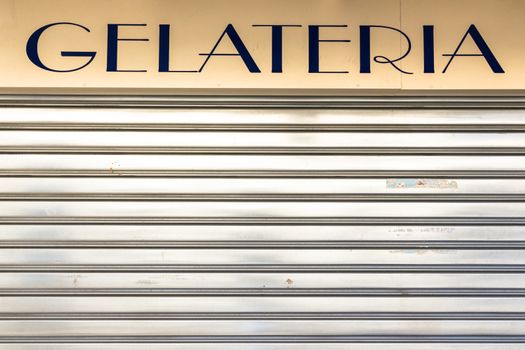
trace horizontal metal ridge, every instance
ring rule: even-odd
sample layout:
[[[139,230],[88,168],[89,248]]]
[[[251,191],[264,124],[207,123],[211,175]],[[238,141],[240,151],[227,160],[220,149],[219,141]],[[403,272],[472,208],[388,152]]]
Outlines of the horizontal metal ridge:
[[[525,132],[525,124],[225,124],[202,124],[145,123],[62,123],[53,122],[45,123],[14,123],[0,122],[0,130],[23,130],[70,131],[176,131],[181,132],[188,131],[211,132],[219,131],[238,132],[333,132],[339,133],[344,132],[438,132]]]
[[[471,133],[492,132],[520,133],[525,131],[525,124],[459,124],[389,124],[385,123],[377,124],[302,124],[298,123],[292,124],[226,124],[208,124],[204,123],[194,124],[190,122],[186,124],[162,123],[62,123],[55,122],[43,123],[28,122],[24,123],[18,123],[0,122],[0,130],[31,130],[36,131],[40,130],[53,131],[149,131],[176,131],[183,132],[187,131],[210,132],[220,131],[237,132],[361,132],[394,132],[398,133],[425,132],[467,132]]]
[[[56,336],[42,336],[0,337],[0,343],[23,344],[40,343],[44,344],[61,343],[82,343],[89,344],[112,343],[206,343],[317,343],[464,343],[477,344],[488,343],[492,344],[505,343],[525,343],[525,335],[354,335],[320,336],[313,335],[303,336],[209,336],[143,336],[139,335],[133,336],[83,336],[79,335],[74,337]]]
[[[328,202],[332,201],[341,202],[468,202],[520,202],[525,201],[525,193],[402,193],[292,193],[286,194],[248,193],[131,193],[82,193],[0,193],[0,201],[109,201],[113,202],[122,201],[146,201],[150,202],[165,201],[207,201],[264,202]]]
[[[47,297],[58,296],[87,296],[91,297],[100,296],[145,296],[149,297],[160,296],[210,296],[269,297],[327,297],[331,296],[338,297],[455,297],[525,297],[525,289],[519,288],[195,288],[72,288],[28,288],[24,289],[6,288],[0,290],[0,296],[43,296]]]
[[[420,273],[525,273],[525,265],[512,265],[480,264],[473,265],[449,264],[427,264],[423,265],[407,264],[370,264],[366,265],[352,264],[331,265],[327,264],[319,265],[309,265],[303,264],[287,265],[283,264],[275,265],[250,264],[234,265],[220,265],[216,264],[210,265],[203,264],[197,265],[175,265],[171,264],[155,265],[151,264],[147,265],[141,264],[132,265],[128,264],[108,265],[67,265],[63,264],[57,265],[37,265],[21,264],[19,265],[0,265],[0,272],[126,272],[147,272],[151,273],[160,272],[165,273],[170,272],[244,272],[248,273],[271,272],[300,272],[333,273],[379,273],[396,272],[403,273],[407,272]]]
[[[77,170],[31,169],[0,169],[0,177],[71,177],[76,178],[99,177],[115,177],[124,178],[128,177],[149,178],[273,178],[368,178],[373,179],[382,178],[431,178],[480,179],[525,179],[525,171],[501,170],[388,170],[271,170],[165,170],[161,169],[155,170],[111,169],[90,170],[86,169]]]
[[[248,345],[241,343],[220,343],[216,344],[212,343],[204,344],[175,344],[159,342],[147,344],[147,349],[152,350],[164,350],[168,349],[187,350],[223,350],[226,348],[229,350],[245,350],[248,348],[251,350],[319,350],[320,347],[325,350],[348,350],[349,344],[341,343],[304,343],[298,344],[288,343],[284,344],[274,343],[253,343]],[[77,344],[73,343],[51,344],[44,344],[35,343],[31,344],[0,344],[0,350],[84,350],[93,348],[93,344]],[[443,344],[438,343],[430,344],[416,344],[418,343],[406,344],[401,343],[393,344],[376,343],[374,344],[360,344],[351,346],[363,350],[443,350]],[[96,346],[105,350],[144,350],[144,344],[116,343],[98,343]],[[495,350],[494,345],[489,343],[484,344],[450,344],[452,349],[471,350]],[[522,350],[522,344],[497,344],[497,350]]]
[[[110,240],[98,241],[81,241],[77,240],[61,241],[38,241],[30,240],[24,241],[20,240],[16,241],[0,240],[0,248],[31,248],[36,249],[77,248],[81,249],[90,248],[99,248],[116,249],[120,248],[131,249],[150,249],[154,248],[163,249],[169,248],[174,249],[208,249],[212,248],[219,249],[329,249],[438,249],[442,250],[449,249],[455,250],[480,249],[492,250],[507,249],[525,249],[525,241],[500,241],[496,240],[478,241],[474,240],[460,241],[456,240],[442,241],[435,240],[417,241],[404,240],[396,241],[372,241],[368,240],[350,241],[313,241],[257,241],[253,240],[237,241],[145,241],[141,240],[129,241],[114,241]]]
[[[0,154],[144,154],[158,155],[163,154],[228,155],[469,155],[473,156],[494,155],[525,155],[525,148],[521,147],[154,147],[122,146],[0,146]]]
[[[359,108],[378,109],[401,108],[411,109],[416,108],[424,109],[447,108],[473,108],[478,109],[509,108],[520,109],[525,108],[525,97],[519,96],[382,96],[238,96],[221,96],[145,95],[101,95],[27,94],[2,94],[0,98],[0,106],[7,107],[138,107],[151,108],[155,107],[202,108]]]
[[[525,217],[379,217],[259,217],[133,217],[76,217],[70,216],[66,217],[54,216],[56,217],[2,216],[0,220],[0,225],[12,224],[29,225],[45,224],[68,225],[72,224],[113,225],[207,225],[334,225],[338,226],[345,225],[374,225],[378,226],[395,225],[417,225],[421,226],[442,225],[487,225],[510,226],[525,225]]]
[[[268,312],[260,313],[254,312],[232,313],[224,312],[198,313],[131,313],[127,312],[117,313],[100,313],[0,313],[0,320],[96,320],[211,320],[379,320],[479,320],[483,321],[500,320],[525,320],[525,313],[495,312],[314,312]]]

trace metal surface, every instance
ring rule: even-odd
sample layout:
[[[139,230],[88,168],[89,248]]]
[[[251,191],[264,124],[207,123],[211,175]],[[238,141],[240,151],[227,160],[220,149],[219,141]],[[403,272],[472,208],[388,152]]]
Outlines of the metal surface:
[[[0,103],[6,106],[31,107],[56,107],[60,106],[75,107],[137,107],[220,108],[328,108],[332,109],[349,108],[371,108],[375,109],[404,108],[412,109],[419,108],[451,108],[455,109],[484,108],[492,108],[499,109],[503,107],[511,109],[522,109],[525,103],[525,98],[521,96],[455,96],[456,92],[448,96],[288,96],[259,96],[255,95],[237,96],[220,95],[216,96],[208,95],[181,95],[177,96],[165,95],[143,95],[136,92],[135,94],[119,95],[99,95],[95,94],[85,95],[61,95],[57,94],[49,95],[40,94],[36,95],[28,94],[0,94]],[[257,93],[257,89],[252,89],[252,93]],[[128,91],[133,93],[133,89]]]
[[[1,96],[0,121],[0,350],[170,349],[185,350],[294,350],[303,349],[422,350],[525,349],[525,101],[521,98],[290,98],[39,96]]]

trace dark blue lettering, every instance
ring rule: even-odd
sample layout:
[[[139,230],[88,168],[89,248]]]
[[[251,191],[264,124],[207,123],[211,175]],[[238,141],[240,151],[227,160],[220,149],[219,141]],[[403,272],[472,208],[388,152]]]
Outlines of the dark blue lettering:
[[[390,59],[385,56],[380,55],[374,56],[373,61],[380,64],[390,64],[398,71],[405,74],[413,74],[413,73],[405,71],[398,67],[395,63],[408,56],[411,51],[412,44],[410,38],[402,31],[396,28],[378,25],[367,25],[363,26],[360,26],[360,73],[364,73],[366,74],[371,73],[371,28],[379,28],[392,30],[401,34],[405,39],[407,41],[408,47],[405,53],[397,59]]]
[[[423,42],[424,64],[424,73],[435,73],[435,57],[434,34],[434,26],[430,25],[423,25]]]
[[[451,54],[442,54],[446,57],[450,57],[448,62],[443,71],[445,74],[455,57],[476,57],[483,56],[487,62],[494,73],[500,74],[505,72],[486,42],[481,35],[476,26],[472,24],[467,31],[461,40],[455,51]],[[459,52],[466,39],[469,34],[480,51],[480,54],[460,54]]]
[[[46,25],[40,28],[33,33],[28,40],[26,47],[26,53],[30,61],[38,67],[47,71],[63,73],[68,72],[74,72],[82,69],[86,67],[94,60],[96,53],[91,51],[86,52],[68,51],[61,51],[61,57],[86,57],[90,59],[83,65],[74,69],[64,70],[54,69],[45,65],[41,60],[38,49],[39,41],[42,34],[48,29],[55,26],[64,25],[75,26],[81,28],[86,31],[91,32],[88,28],[79,24],[67,22],[59,22]]]
[[[303,27],[300,25],[253,25],[253,27],[271,27],[272,31],[272,73],[283,73],[283,28],[288,27]]]
[[[170,25],[165,24],[161,24],[159,27],[159,72],[189,73],[195,73],[199,70],[170,70]]]
[[[131,27],[144,26],[148,26],[145,24],[108,24],[107,47],[107,72],[148,72],[145,70],[118,70],[118,45],[119,41],[125,41],[142,42],[149,41],[149,39],[141,39],[123,38],[119,38],[119,27],[124,26]]]
[[[350,43],[352,40],[331,39],[333,40],[320,39],[320,28],[344,28],[349,27],[346,25],[310,25],[308,29],[309,31],[309,35],[308,39],[309,45],[309,49],[308,53],[309,57],[309,73],[335,73],[346,74],[350,71],[320,71],[320,58],[319,60],[320,52],[320,43]]]
[[[206,58],[198,72],[202,72],[212,56],[239,56],[243,61],[248,69],[250,73],[261,73],[261,72],[254,60],[235,29],[232,24],[228,24],[227,26],[212,49],[209,53],[201,53],[200,56],[206,56]],[[237,51],[237,53],[215,53],[219,45],[223,39],[227,35]]]

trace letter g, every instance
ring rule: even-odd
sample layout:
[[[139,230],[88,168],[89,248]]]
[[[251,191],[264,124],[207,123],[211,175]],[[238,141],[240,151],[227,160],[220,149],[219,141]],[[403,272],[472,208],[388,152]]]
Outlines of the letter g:
[[[78,71],[84,68],[90,64],[96,56],[96,52],[86,52],[64,51],[60,52],[62,57],[88,57],[89,59],[85,64],[77,68],[73,69],[65,70],[53,69],[46,66],[41,60],[38,51],[38,46],[41,35],[48,29],[55,26],[62,25],[66,25],[75,26],[83,29],[88,32],[91,31],[87,28],[78,24],[66,22],[55,23],[49,24],[40,28],[33,33],[28,40],[26,47],[26,51],[27,55],[31,62],[40,68],[48,71],[61,73]]]

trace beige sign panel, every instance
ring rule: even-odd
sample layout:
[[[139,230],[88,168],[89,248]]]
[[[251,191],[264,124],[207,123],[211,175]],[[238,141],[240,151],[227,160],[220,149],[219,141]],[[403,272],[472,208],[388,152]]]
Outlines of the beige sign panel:
[[[402,88],[407,90],[420,89],[489,89],[496,90],[525,89],[525,0],[403,0],[401,13],[403,31],[410,34],[413,39],[413,51],[403,62],[403,66],[415,73],[410,76],[402,76]],[[459,56],[453,60],[443,75],[443,71],[450,59],[447,55],[453,53],[457,48],[468,27],[474,23],[485,41],[505,72],[496,75],[482,56]],[[435,25],[435,52],[436,74],[426,74],[422,72],[423,53],[422,28],[426,24]],[[470,36],[467,36],[458,54],[480,54],[480,50]]]
[[[20,88],[145,88],[187,90],[195,89],[340,90],[449,90],[454,89],[519,90],[525,87],[525,1],[513,0],[231,0],[0,0],[0,88],[4,90]]]

